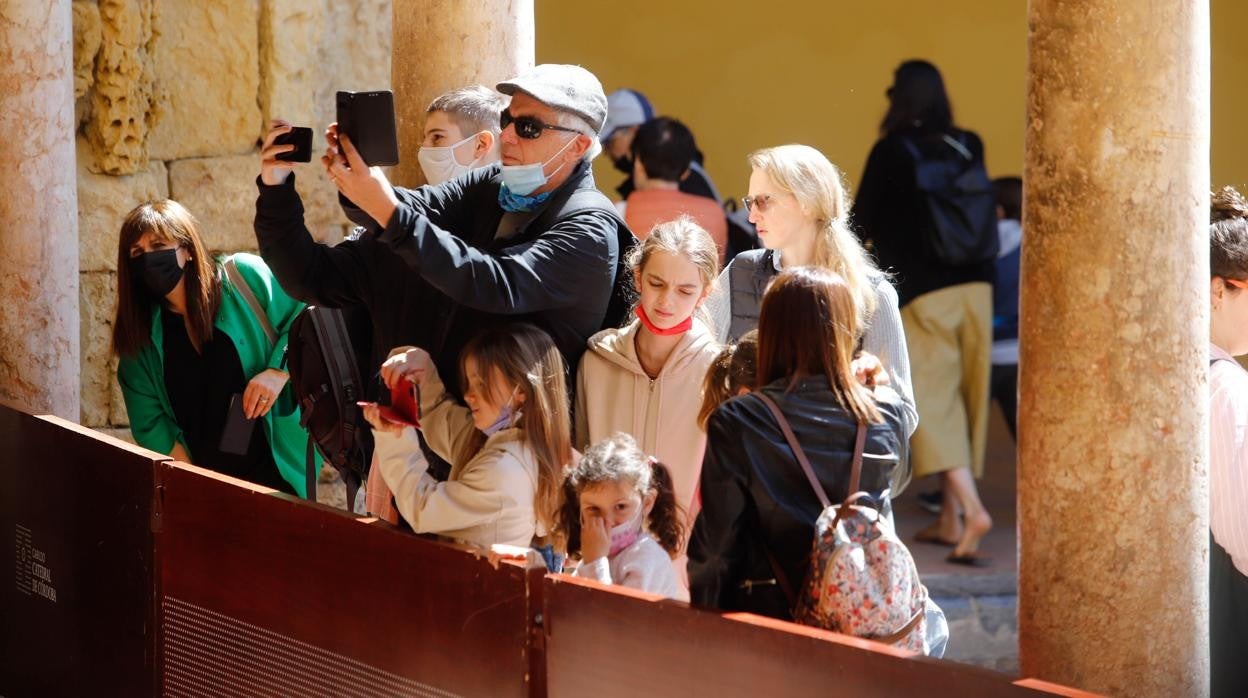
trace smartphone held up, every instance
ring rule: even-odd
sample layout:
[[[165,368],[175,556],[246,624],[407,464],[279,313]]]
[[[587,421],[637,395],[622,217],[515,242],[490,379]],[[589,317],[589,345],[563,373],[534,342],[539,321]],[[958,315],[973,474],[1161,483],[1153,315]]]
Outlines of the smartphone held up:
[[[311,161],[312,153],[312,141],[313,133],[310,127],[296,127],[291,128],[289,132],[279,135],[273,141],[273,145],[293,145],[295,149],[275,155],[277,160],[306,163]]]
[[[346,135],[367,165],[372,166],[398,165],[399,159],[393,92],[386,90],[362,92],[337,91],[336,96],[336,115],[339,134]]]

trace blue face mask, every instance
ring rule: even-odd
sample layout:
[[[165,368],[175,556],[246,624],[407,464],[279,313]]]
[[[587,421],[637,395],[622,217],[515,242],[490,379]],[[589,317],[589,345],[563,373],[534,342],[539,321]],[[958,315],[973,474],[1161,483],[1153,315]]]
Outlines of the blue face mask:
[[[492,424],[481,431],[488,436],[492,436],[502,430],[510,427],[514,421],[519,419],[521,413],[514,411],[512,405],[518,386],[513,391],[507,402],[500,411],[498,416]]]
[[[498,200],[501,208],[505,211],[514,213],[519,212],[530,212],[542,205],[550,197],[551,191],[533,196],[520,196],[510,191],[507,185],[503,184],[500,188]]]
[[[553,172],[549,175],[544,174],[544,167],[563,153],[570,145],[576,141],[575,137],[570,140],[548,160],[542,163],[509,166],[504,164],[501,169],[501,178],[507,189],[513,194],[525,197],[548,182],[549,178],[561,170],[566,163],[562,164]]]

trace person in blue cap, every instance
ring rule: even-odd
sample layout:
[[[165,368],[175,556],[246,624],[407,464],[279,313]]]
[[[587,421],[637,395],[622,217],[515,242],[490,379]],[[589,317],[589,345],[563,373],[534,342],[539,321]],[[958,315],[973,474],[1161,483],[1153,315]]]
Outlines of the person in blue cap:
[[[643,93],[623,87],[607,97],[607,117],[601,131],[600,141],[603,148],[616,169],[626,174],[626,179],[616,188],[621,200],[626,200],[635,188],[633,172],[633,141],[640,126],[656,116],[654,108]],[[695,154],[687,175],[680,181],[680,192],[707,197],[722,205],[722,200],[714,184],[702,165],[703,155],[695,146]]]

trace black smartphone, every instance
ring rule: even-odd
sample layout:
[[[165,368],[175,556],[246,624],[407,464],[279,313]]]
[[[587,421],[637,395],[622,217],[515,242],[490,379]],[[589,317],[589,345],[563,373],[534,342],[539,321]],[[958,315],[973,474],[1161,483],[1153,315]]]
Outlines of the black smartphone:
[[[336,96],[336,114],[339,134],[346,134],[368,166],[397,165],[399,161],[393,94],[387,90],[364,92],[337,91]]]
[[[255,420],[250,420],[246,418],[243,407],[243,399],[241,394],[236,393],[231,396],[219,445],[219,450],[223,453],[235,455],[246,455],[251,441]]]
[[[290,132],[277,136],[274,140],[274,145],[287,145],[291,144],[295,146],[294,150],[285,152],[277,155],[276,160],[295,162],[310,162],[312,154],[312,129],[308,127],[293,127]]]

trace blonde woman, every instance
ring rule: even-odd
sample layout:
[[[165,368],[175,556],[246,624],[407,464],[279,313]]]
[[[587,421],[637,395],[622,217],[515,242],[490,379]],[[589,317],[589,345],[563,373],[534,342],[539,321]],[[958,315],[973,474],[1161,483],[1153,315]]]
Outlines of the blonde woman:
[[[904,433],[908,438],[918,423],[910,380],[909,360],[895,289],[869,258],[848,226],[850,208],[841,173],[820,151],[805,145],[791,144],[756,151],[748,157],[752,169],[748,196],[743,199],[764,248],[740,253],[725,269],[706,307],[722,341],[736,341],[746,332],[757,327],[762,298],[769,283],[784,269],[809,266],[837,273],[848,286],[854,303],[862,350],[879,358],[892,386],[902,398]]]

